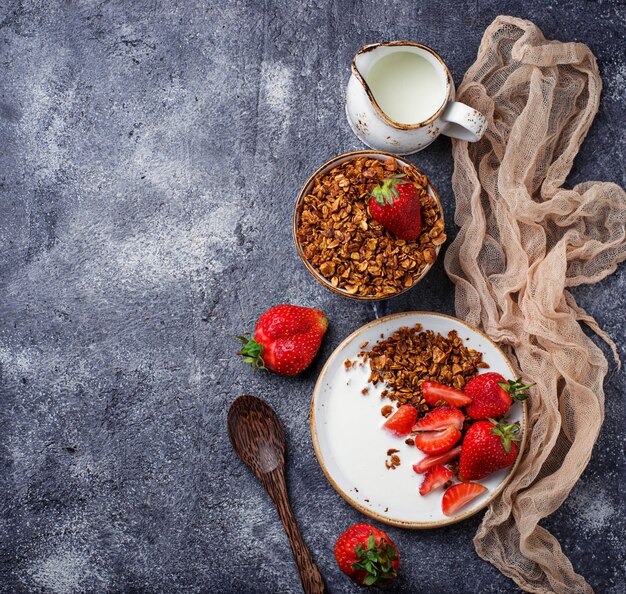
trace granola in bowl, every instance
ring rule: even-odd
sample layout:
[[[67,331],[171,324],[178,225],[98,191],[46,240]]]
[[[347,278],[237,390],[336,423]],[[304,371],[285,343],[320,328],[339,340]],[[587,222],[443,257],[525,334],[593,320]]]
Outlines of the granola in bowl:
[[[375,385],[382,381],[385,386],[381,396],[395,402],[398,406],[409,403],[415,407],[421,416],[432,409],[422,395],[422,384],[426,381],[433,381],[462,390],[468,381],[477,375],[480,369],[490,367],[482,358],[482,353],[466,346],[456,330],[450,330],[446,335],[423,329],[420,323],[412,327],[402,326],[388,337],[377,342],[368,349],[359,352],[358,357],[369,364],[371,372],[367,381]]]
[[[425,275],[435,261],[441,246],[446,239],[442,209],[436,193],[426,177],[413,165],[388,154],[359,151],[337,157],[318,170],[305,185],[297,201],[294,216],[294,237],[299,254],[306,266],[316,279],[329,289],[348,297],[367,300],[388,298],[410,289]],[[397,238],[369,214],[368,203],[373,188],[393,175],[402,175],[418,189],[421,206],[422,231],[415,241]]]

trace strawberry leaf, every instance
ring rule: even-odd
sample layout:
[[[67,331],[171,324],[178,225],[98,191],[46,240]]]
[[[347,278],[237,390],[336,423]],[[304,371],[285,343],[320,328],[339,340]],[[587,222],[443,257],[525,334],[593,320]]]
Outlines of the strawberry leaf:
[[[243,362],[251,364],[254,370],[259,369],[266,369],[262,356],[263,350],[263,346],[248,335],[246,335],[237,337],[244,345],[242,349],[236,354],[243,355]]]
[[[367,575],[364,579],[363,583],[368,586],[369,586],[373,585],[376,581],[376,576],[372,575]]]
[[[369,586],[373,585],[382,586],[392,579],[396,577],[396,571],[393,566],[393,562],[397,557],[397,553],[394,547],[392,546],[383,538],[377,543],[373,534],[370,534],[367,541],[367,547],[365,548],[362,543],[355,547],[355,554],[359,560],[352,564],[352,569],[359,571],[364,571],[368,574],[363,578],[363,583]]]
[[[397,174],[385,179],[381,184],[374,187],[371,192],[371,196],[375,198],[376,202],[382,206],[393,206],[394,202],[394,197],[399,200],[400,196],[397,186],[409,183],[411,183],[405,179],[405,174]]]
[[[525,399],[530,395],[525,391],[536,385],[533,383],[524,385],[521,377],[515,380],[509,380],[506,382],[498,382],[499,386],[505,390],[509,395],[512,399],[521,401]]]
[[[518,433],[520,429],[520,426],[518,422],[512,424],[506,425],[490,418],[489,421],[494,425],[491,430],[491,433],[500,437],[504,450],[507,455],[510,453],[511,446],[511,442],[515,442],[519,441]]]

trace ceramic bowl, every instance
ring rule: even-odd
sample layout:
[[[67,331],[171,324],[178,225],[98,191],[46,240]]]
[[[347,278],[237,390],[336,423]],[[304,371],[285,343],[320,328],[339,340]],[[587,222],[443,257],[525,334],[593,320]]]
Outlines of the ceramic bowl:
[[[524,451],[528,419],[526,401],[515,401],[506,416],[511,422],[519,422],[521,427],[520,453],[512,467],[500,470],[478,481],[488,490],[451,516],[444,515],[442,509],[443,489],[435,489],[423,498],[417,493],[424,476],[415,473],[411,466],[426,456],[416,448],[383,430],[384,419],[380,408],[389,402],[380,398],[385,387],[383,381],[375,386],[368,382],[370,371],[369,364],[356,364],[347,369],[344,363],[347,359],[356,362],[365,342],[371,346],[404,326],[412,327],[419,323],[423,328],[445,336],[454,329],[465,345],[483,353],[483,360],[489,364],[489,368],[480,370],[500,373],[507,378],[515,378],[515,372],[503,351],[483,333],[455,317],[429,312],[403,312],[379,318],[358,329],[344,340],[329,357],[320,373],[314,389],[310,413],[310,426],[315,453],[325,476],[337,492],[352,506],[369,517],[390,525],[413,529],[437,528],[464,520],[481,511],[499,495],[518,467]],[[393,448],[402,461],[398,468],[391,470],[384,467],[389,448]]]
[[[312,276],[322,285],[330,291],[348,298],[363,301],[379,301],[394,297],[412,289],[418,282],[422,280],[433,266],[439,253],[441,246],[436,246],[436,258],[431,264],[427,264],[411,286],[388,296],[380,297],[351,294],[339,287],[335,287],[307,260],[302,246],[297,236],[297,230],[299,226],[305,196],[311,192],[315,179],[319,176],[348,161],[361,157],[383,161],[391,157],[396,159],[401,166],[408,167],[418,175],[425,175],[422,171],[410,162],[390,153],[374,151],[363,150],[345,153],[332,158],[314,171],[305,183],[300,191],[296,201],[293,217],[293,236],[297,251],[303,263]],[[443,211],[439,197],[435,189],[429,181],[427,190],[434,199],[443,221]]]

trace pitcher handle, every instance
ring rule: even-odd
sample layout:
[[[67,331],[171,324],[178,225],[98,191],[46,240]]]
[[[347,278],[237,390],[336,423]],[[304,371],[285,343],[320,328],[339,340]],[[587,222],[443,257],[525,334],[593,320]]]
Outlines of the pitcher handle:
[[[487,118],[475,109],[459,102],[452,102],[447,106],[440,119],[447,124],[442,130],[442,134],[446,135],[453,138],[474,142],[480,140],[487,128]]]

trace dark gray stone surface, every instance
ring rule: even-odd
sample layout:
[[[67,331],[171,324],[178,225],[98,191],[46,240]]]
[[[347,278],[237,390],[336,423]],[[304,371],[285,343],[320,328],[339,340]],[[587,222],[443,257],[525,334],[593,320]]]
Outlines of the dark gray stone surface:
[[[331,550],[339,531],[364,517],[344,503],[327,482],[314,458],[308,427],[309,394],[323,361],[343,337],[378,314],[413,309],[453,313],[453,293],[441,263],[414,292],[378,307],[351,303],[318,287],[298,260],[290,235],[291,208],[298,189],[312,170],[332,155],[361,147],[343,118],[343,100],[350,58],[362,44],[387,39],[415,39],[435,47],[446,58],[457,83],[474,58],[483,30],[499,12],[533,19],[548,37],[586,42],[596,53],[605,84],[600,111],[578,158],[570,182],[594,179],[624,182],[624,4],[618,0],[563,2],[451,2],[159,2],[23,2],[4,0],[0,9],[0,592],[299,592],[299,583],[286,540],[267,495],[232,453],[225,432],[226,407],[238,393],[256,393],[271,402],[284,422],[289,446],[288,479],[296,515],[332,593],[357,591],[336,567]],[[624,374],[613,367],[606,382],[606,422],[588,468],[564,506],[544,523],[556,534],[577,568],[601,594],[624,593],[624,581]],[[390,592],[514,593],[515,585],[475,555],[471,540],[481,519],[431,532],[388,531],[403,553],[403,572]],[[250,373],[236,358],[234,335],[251,328],[260,313],[280,301],[319,307],[328,313],[332,324],[317,362],[299,378]],[[601,283],[575,291],[578,299],[616,339],[625,360],[626,268]],[[444,138],[411,159],[428,173],[444,199],[449,236],[454,236],[450,142]]]

